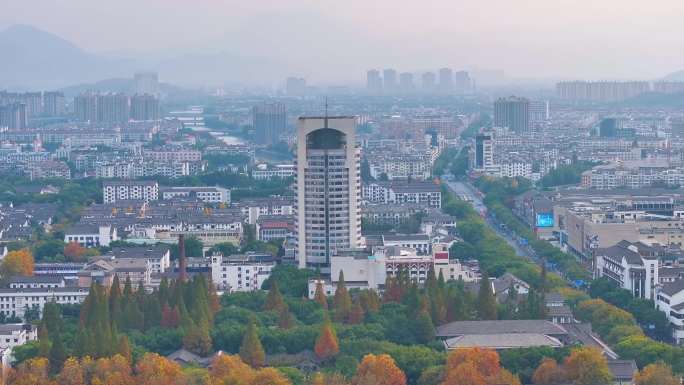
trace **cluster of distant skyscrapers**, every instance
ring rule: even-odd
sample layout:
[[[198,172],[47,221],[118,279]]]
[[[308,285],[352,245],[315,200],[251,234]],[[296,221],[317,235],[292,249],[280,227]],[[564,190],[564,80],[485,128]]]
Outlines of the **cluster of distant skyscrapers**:
[[[560,99],[582,101],[582,100],[608,102],[621,101],[651,92],[666,94],[684,93],[684,82],[672,81],[658,81],[653,83],[646,81],[567,81],[557,83],[556,87],[557,95]]]
[[[421,92],[425,93],[466,94],[474,91],[474,83],[467,71],[458,71],[454,72],[451,68],[442,68],[436,74],[433,72],[426,72],[421,75],[421,81],[419,87],[414,80],[414,74],[410,72],[397,73],[395,69],[384,69],[382,72],[376,69],[367,70],[366,88],[369,93],[374,94],[391,94]]]
[[[160,109],[158,97],[159,93],[158,75],[154,72],[138,72],[134,76],[135,95],[129,96],[123,93],[106,93],[84,92],[74,98],[74,112],[76,119],[81,121],[115,123],[126,122],[130,120],[139,121],[160,120]]]
[[[141,121],[157,120],[160,118],[159,101],[154,95],[145,94],[141,95],[138,94],[131,96],[121,93],[99,93],[87,92],[79,95],[74,98],[74,111],[76,119],[80,121],[101,122],[107,122],[111,123],[122,122],[126,122],[130,120]]]
[[[27,127],[29,118],[62,116],[65,112],[65,102],[63,93],[54,91],[48,92],[30,92],[20,93],[0,91],[0,128],[22,129]]]
[[[159,90],[158,75],[153,72],[139,72],[134,75],[134,85],[136,94],[130,97],[121,93],[104,93],[84,92],[74,98],[73,111],[76,119],[81,121],[119,123],[131,120],[143,121],[160,119],[159,101],[157,97]],[[58,91],[28,92],[23,93],[0,91],[0,129],[23,129],[28,127],[29,119],[63,117],[67,112],[64,93]]]

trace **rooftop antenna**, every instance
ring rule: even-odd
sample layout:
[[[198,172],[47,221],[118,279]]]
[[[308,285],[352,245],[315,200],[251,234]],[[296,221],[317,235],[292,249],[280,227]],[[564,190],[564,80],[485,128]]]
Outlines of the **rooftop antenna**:
[[[324,128],[328,128],[328,106],[327,95],[325,98],[325,106],[324,123]]]

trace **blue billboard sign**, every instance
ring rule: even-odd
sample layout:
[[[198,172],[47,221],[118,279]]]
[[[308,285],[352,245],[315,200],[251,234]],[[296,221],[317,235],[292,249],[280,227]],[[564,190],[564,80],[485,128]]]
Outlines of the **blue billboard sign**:
[[[536,227],[553,227],[554,225],[554,218],[552,213],[539,213],[537,214],[536,215]]]

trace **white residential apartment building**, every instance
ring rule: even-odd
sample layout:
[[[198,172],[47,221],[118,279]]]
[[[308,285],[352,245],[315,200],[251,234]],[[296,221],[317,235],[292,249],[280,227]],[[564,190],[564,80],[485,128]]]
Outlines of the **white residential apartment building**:
[[[58,304],[78,304],[83,302],[87,296],[89,291],[88,288],[68,287],[62,288],[46,288],[14,289],[8,288],[4,289],[0,289],[0,312],[6,316],[15,316],[20,318],[24,317],[26,311],[35,307],[42,313],[43,306],[50,301],[54,301]]]
[[[643,160],[631,161],[627,161],[605,165],[597,166],[590,170],[586,171],[582,174],[581,181],[582,187],[601,190],[612,189],[623,187],[630,188],[637,188],[650,187],[656,182],[660,182],[669,186],[677,186],[684,185],[684,167],[671,167],[668,161],[663,159],[647,161]]]
[[[242,214],[246,216],[249,224],[256,224],[260,216],[265,215],[295,215],[294,203],[294,199],[287,197],[269,197],[267,198],[262,198],[244,199],[235,203],[235,206],[239,208]]]
[[[256,180],[261,180],[284,179],[289,178],[294,176],[296,172],[295,166],[288,164],[282,164],[280,165],[276,165],[271,167],[266,165],[258,165],[251,173],[252,178]]]
[[[143,152],[143,159],[160,162],[197,162],[202,160],[202,151],[183,148],[173,148],[171,149],[145,150]]]
[[[532,180],[539,178],[534,178],[532,170],[532,165],[530,162],[514,161],[510,162],[505,162],[497,164],[498,170],[496,172],[496,176],[513,178],[516,177],[523,177]]]
[[[166,200],[181,197],[186,198],[192,196],[206,203],[230,203],[230,190],[225,188],[217,187],[162,187],[160,190],[162,199]]]
[[[205,162],[175,162],[145,161],[138,159],[134,160],[111,163],[103,163],[95,165],[95,170],[97,178],[120,178],[127,179],[151,176],[163,176],[171,178],[179,178],[184,176],[195,175],[205,170],[206,166]]]
[[[408,182],[392,181],[394,182],[373,182],[364,184],[362,189],[363,193],[363,199],[372,203],[408,203],[423,204],[437,208],[441,207],[441,187],[431,182],[420,182],[416,181]]]
[[[378,179],[385,175],[388,180],[403,180],[407,179],[422,180],[429,180],[432,174],[432,160],[430,155],[416,154],[381,154],[377,156],[367,156],[371,177]]]
[[[133,200],[150,201],[159,199],[159,187],[157,182],[153,181],[112,181],[103,183],[103,203],[114,203],[121,200]]]
[[[230,292],[242,292],[253,291],[261,289],[264,281],[269,277],[273,268],[276,265],[274,260],[260,260],[253,258],[248,255],[242,255],[226,257],[219,253],[215,253],[211,258],[211,270],[212,282],[216,285],[218,290]]]
[[[360,202],[361,198],[360,165],[360,150],[357,146],[355,137],[356,117],[329,117],[301,117],[298,121],[297,139],[296,178],[296,224],[298,233],[297,254],[300,267],[317,267],[329,269],[331,257],[340,249],[360,247],[362,243]]]
[[[647,251],[652,248],[642,243],[633,243],[626,241],[622,241],[615,245],[607,248],[599,248],[594,251],[595,265],[594,273],[596,277],[605,277],[613,281],[618,286],[629,291],[634,297],[655,300],[656,287],[659,283],[659,260],[657,256]]]
[[[679,280],[669,283],[664,284],[662,288],[658,292],[656,302],[656,307],[661,311],[665,313],[672,327],[673,333],[673,338],[677,344],[684,345],[684,279],[679,279]]]

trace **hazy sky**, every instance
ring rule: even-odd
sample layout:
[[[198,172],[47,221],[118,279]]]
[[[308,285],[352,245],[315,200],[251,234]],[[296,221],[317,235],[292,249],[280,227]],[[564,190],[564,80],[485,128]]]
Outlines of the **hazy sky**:
[[[455,68],[503,69],[509,76],[544,78],[548,77],[601,79],[608,78],[654,78],[684,68],[684,0],[430,0],[412,1],[390,0],[117,0],[0,0],[0,28],[18,23],[31,25],[59,35],[92,52],[116,52],[173,53],[225,51],[238,56],[255,56],[268,58],[308,77],[325,81],[362,81],[365,68],[393,66],[399,70],[414,71],[448,66]]]

